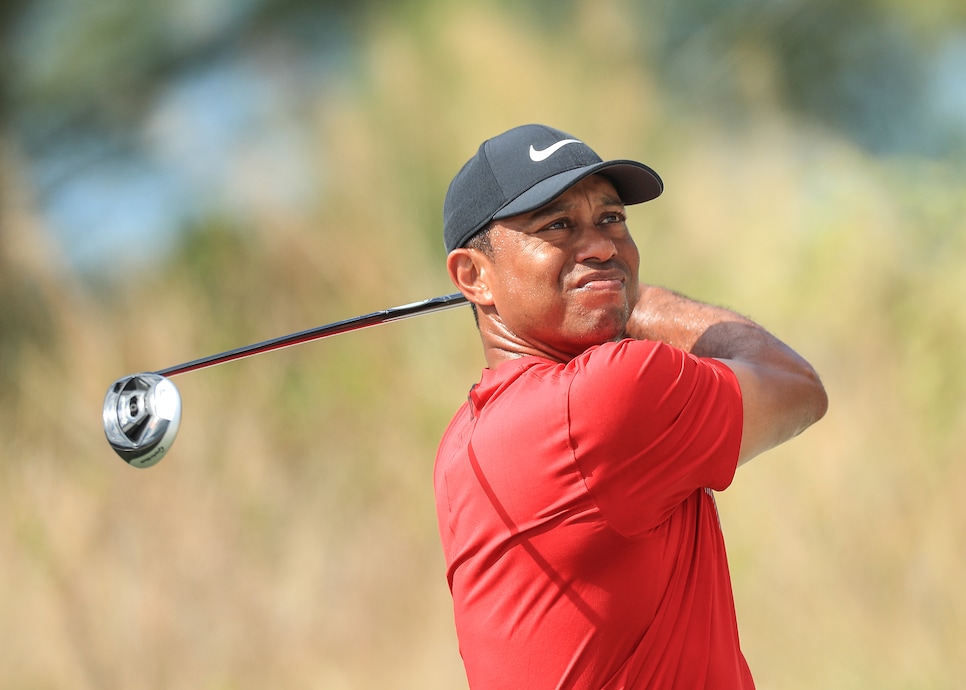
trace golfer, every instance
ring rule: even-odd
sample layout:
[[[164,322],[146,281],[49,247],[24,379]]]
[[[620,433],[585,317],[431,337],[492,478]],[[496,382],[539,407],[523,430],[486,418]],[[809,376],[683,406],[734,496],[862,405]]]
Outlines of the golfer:
[[[628,160],[604,161],[577,137],[546,126],[526,124],[486,141],[453,179],[444,202],[444,231],[449,277],[474,307],[487,365],[440,441],[434,475],[438,518],[460,649],[470,687],[476,690],[667,688],[731,690],[755,687],[739,642],[729,570],[713,492],[728,488],[739,465],[796,435],[825,415],[828,400],[817,373],[799,355],[756,323],[728,310],[696,302],[659,287],[638,283],[639,252],[626,224],[625,207],[659,197],[664,183],[650,167]]]

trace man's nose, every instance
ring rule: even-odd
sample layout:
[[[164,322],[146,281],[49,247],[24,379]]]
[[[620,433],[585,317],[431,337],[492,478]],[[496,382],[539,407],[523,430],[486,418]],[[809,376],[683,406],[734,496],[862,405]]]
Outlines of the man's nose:
[[[581,226],[578,237],[577,261],[591,260],[606,261],[616,256],[618,252],[616,240],[607,230],[592,223],[586,223]]]

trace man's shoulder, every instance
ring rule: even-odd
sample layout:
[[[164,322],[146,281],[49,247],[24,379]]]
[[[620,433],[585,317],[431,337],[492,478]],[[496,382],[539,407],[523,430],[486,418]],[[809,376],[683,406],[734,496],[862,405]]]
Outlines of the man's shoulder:
[[[601,344],[589,348],[569,362],[572,368],[579,370],[617,367],[621,366],[636,367],[660,365],[682,360],[688,357],[687,353],[662,342],[649,340],[625,339]]]

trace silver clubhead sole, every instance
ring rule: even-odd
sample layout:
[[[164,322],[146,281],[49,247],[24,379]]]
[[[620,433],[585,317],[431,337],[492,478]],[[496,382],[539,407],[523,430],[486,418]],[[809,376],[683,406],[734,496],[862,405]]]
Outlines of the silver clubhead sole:
[[[104,430],[109,443],[116,453],[131,466],[139,468],[151,467],[161,460],[175,439],[181,420],[181,399],[178,390],[169,379],[154,373],[141,373],[122,377],[110,386],[105,397],[103,411]]]

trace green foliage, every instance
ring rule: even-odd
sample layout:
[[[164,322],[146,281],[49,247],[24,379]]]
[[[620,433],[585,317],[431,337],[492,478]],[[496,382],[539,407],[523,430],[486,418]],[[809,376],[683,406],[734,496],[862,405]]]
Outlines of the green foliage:
[[[0,396],[9,401],[14,386],[18,381],[17,373],[28,350],[35,349],[50,356],[57,348],[57,338],[60,334],[50,315],[43,289],[34,276],[26,275],[15,266],[3,261],[0,273],[0,304],[4,305],[0,310]]]

